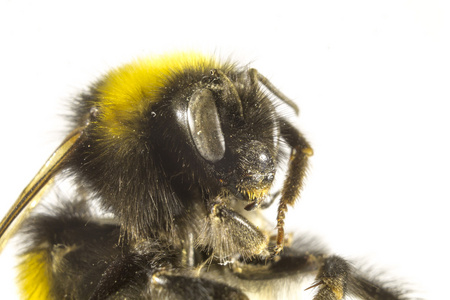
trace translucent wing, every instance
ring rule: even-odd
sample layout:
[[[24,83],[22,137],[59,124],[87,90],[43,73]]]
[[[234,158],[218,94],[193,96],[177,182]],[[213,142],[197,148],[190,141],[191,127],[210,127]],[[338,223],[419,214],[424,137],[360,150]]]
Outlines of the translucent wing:
[[[0,224],[0,253],[2,252],[8,241],[17,230],[23,221],[40,200],[46,188],[50,186],[53,178],[61,169],[63,162],[67,159],[80,143],[83,135],[83,128],[78,128],[71,132],[68,136],[49,158],[44,165],[22,192],[19,197],[3,219]]]

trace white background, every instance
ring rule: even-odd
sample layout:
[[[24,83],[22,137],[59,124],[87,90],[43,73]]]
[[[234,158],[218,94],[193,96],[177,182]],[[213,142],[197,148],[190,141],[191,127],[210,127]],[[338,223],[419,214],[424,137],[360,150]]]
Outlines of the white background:
[[[449,8],[445,1],[349,1],[186,1],[149,4],[143,2],[75,1],[71,5],[61,1],[4,1],[0,1],[0,128],[1,132],[0,179],[1,192],[0,215],[4,214],[31,178],[62,139],[61,133],[65,130],[63,114],[67,112],[67,103],[83,88],[108,69],[140,55],[183,49],[196,49],[226,57],[230,55],[243,63],[249,62],[285,93],[297,101],[301,109],[299,125],[315,149],[303,196],[287,217],[290,228],[314,234],[336,253],[348,258],[357,258],[388,273],[387,278],[401,278],[427,299],[443,299],[448,288],[450,262],[449,230],[450,172],[449,113],[450,51]],[[0,256],[0,268],[2,299],[14,299],[14,276],[10,254],[16,250],[10,248]]]

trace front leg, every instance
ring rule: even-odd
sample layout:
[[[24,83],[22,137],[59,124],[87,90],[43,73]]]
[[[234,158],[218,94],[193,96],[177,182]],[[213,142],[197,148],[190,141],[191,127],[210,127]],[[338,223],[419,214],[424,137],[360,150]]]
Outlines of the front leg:
[[[281,118],[280,123],[281,134],[292,148],[287,175],[282,189],[280,202],[278,207],[277,220],[277,227],[278,231],[277,236],[277,242],[272,257],[278,255],[282,250],[284,246],[284,220],[288,205],[293,206],[296,200],[299,196],[302,188],[308,165],[308,158],[313,155],[313,151],[309,144],[303,135],[288,122]]]

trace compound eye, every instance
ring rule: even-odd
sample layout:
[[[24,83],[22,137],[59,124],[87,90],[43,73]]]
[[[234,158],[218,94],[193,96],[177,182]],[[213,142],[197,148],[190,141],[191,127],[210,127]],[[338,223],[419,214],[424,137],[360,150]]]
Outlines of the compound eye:
[[[223,158],[225,151],[225,143],[224,136],[222,131],[213,93],[207,89],[201,89],[194,92],[189,102],[188,109],[188,121],[190,133],[196,147],[201,156],[206,160],[212,162],[216,162]]]

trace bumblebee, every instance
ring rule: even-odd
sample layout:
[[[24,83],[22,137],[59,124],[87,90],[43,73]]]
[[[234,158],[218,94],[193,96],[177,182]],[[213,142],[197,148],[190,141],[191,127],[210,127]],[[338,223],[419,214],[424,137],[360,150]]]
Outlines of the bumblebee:
[[[339,300],[351,295],[366,299],[404,299],[398,290],[370,280],[342,258],[322,252],[304,243],[291,241],[284,232],[285,214],[300,195],[312,150],[307,140],[282,111],[288,108],[298,113],[297,105],[254,69],[194,52],[187,52],[137,60],[109,72],[75,101],[71,118],[71,132],[24,191],[0,225],[2,247],[18,227],[26,246],[20,255],[20,283],[24,299],[282,299],[310,294],[319,300]],[[27,215],[57,174],[73,178],[76,187],[74,195],[38,213]],[[260,212],[273,203],[277,204],[276,233]],[[307,291],[298,287],[307,279]],[[281,188],[273,183],[281,177]],[[94,204],[100,206],[100,211],[93,209]]]

